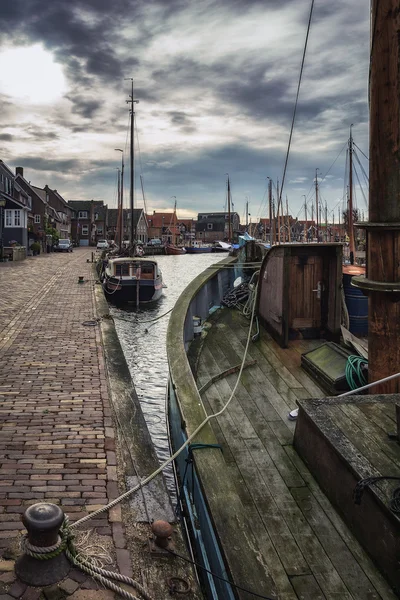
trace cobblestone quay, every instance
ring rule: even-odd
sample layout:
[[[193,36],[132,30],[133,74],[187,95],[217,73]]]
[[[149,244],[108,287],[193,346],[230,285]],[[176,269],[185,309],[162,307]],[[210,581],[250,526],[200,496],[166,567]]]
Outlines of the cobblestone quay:
[[[0,263],[0,557],[0,597],[40,598],[31,587],[24,591],[21,583],[15,596],[7,559],[13,556],[24,527],[20,516],[30,504],[43,501],[59,504],[73,522],[106,504],[118,495],[114,439],[103,352],[99,327],[82,326],[82,322],[96,318],[93,265],[86,260],[91,258],[92,249],[77,248],[72,254],[52,254],[29,258],[20,263]],[[119,512],[115,510],[101,515],[87,524],[111,543],[111,551],[121,572],[132,575]],[[64,595],[73,594],[88,598],[76,589],[85,585],[85,578],[79,572],[67,585]],[[97,592],[96,599],[112,596],[110,592]],[[86,282],[78,285],[78,276],[83,276]]]

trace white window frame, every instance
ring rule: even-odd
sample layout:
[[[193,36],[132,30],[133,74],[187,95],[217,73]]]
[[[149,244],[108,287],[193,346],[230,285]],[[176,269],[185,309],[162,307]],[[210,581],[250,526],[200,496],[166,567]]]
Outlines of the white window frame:
[[[15,209],[14,212],[14,227],[17,228],[23,227],[22,223],[23,221],[20,209]]]
[[[88,211],[79,211],[78,215],[78,219],[87,219],[88,217]]]
[[[88,225],[83,225],[82,228],[82,235],[84,236],[88,236],[89,232],[89,228]]]
[[[6,209],[4,219],[4,228],[24,228],[26,221],[24,211],[20,209]]]
[[[213,223],[207,223],[207,230],[213,230]]]
[[[41,222],[41,215],[39,214],[35,214],[34,217],[34,223],[36,224],[40,224]]]

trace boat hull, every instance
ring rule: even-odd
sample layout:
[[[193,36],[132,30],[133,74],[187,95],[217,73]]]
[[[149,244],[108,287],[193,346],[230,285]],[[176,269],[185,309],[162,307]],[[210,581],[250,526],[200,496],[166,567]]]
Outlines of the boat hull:
[[[122,281],[115,277],[106,277],[103,283],[103,287],[108,300],[115,304],[137,303],[137,280]],[[139,295],[138,299],[140,304],[154,302],[158,300],[162,294],[162,280],[150,280],[148,281],[139,281]]]
[[[165,254],[168,255],[179,255],[186,254],[186,252],[187,252],[185,248],[172,245],[169,245],[165,246]]]
[[[214,250],[213,249],[212,247],[186,247],[186,252],[189,254],[209,253],[210,253]]]

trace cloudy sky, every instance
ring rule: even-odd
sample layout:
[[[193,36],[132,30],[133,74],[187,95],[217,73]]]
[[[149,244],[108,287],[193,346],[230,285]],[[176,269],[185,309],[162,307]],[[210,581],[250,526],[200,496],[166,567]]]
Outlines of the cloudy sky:
[[[110,206],[116,205],[116,170],[122,157],[114,148],[126,148],[125,160],[129,163],[128,116],[129,76],[134,79],[134,95],[140,102],[136,107],[136,121],[140,150],[136,158],[136,175],[143,174],[148,210],[171,209],[176,195],[179,215],[195,215],[199,211],[224,210],[226,199],[226,172],[230,175],[234,205],[242,217],[247,197],[252,220],[266,215],[266,177],[281,181],[311,0],[7,0],[1,6],[0,57],[0,156],[10,167],[23,166],[25,177],[36,185],[54,187],[67,199],[102,199]],[[311,207],[315,168],[319,169],[322,197],[332,210],[343,196],[346,144],[351,122],[356,145],[368,155],[368,113],[367,90],[369,38],[369,3],[365,0],[316,0],[284,193],[288,197],[291,214],[298,216],[306,194]],[[143,205],[138,178],[135,192],[138,205]],[[362,196],[358,193],[358,207],[366,209]],[[366,159],[359,153],[367,171]],[[125,186],[130,182],[126,171]]]

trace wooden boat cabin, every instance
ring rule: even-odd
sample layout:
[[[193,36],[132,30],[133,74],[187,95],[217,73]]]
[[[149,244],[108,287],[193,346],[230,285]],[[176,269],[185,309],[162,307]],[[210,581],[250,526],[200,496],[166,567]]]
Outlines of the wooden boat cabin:
[[[322,338],[337,341],[340,336],[342,269],[342,244],[329,243],[327,244],[285,244],[272,247],[265,256],[260,271],[257,306],[259,319],[266,329],[282,347],[287,347],[289,339],[299,339]]]

